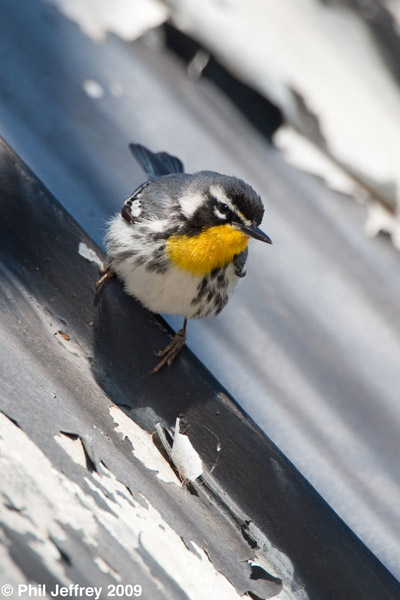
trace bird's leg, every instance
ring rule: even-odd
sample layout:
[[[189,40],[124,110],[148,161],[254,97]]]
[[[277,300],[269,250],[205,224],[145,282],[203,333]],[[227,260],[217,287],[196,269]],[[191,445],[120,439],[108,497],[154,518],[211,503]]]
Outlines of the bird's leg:
[[[160,370],[167,364],[168,367],[170,367],[174,360],[181,351],[185,344],[186,338],[186,334],[187,320],[185,317],[184,321],[183,328],[178,331],[173,338],[166,348],[160,351],[156,351],[156,355],[164,358],[155,366],[151,373],[156,373]]]
[[[102,290],[105,282],[112,278],[115,274],[111,267],[109,263],[105,263],[99,270],[101,275],[100,279],[96,283],[96,290],[94,298],[94,306],[97,306],[100,300]]]
[[[100,293],[100,292],[104,285],[106,281],[110,279],[115,275],[114,271],[112,271],[111,266],[110,264],[105,263],[104,265],[100,267],[99,271],[101,276],[99,280],[96,283],[96,294]]]

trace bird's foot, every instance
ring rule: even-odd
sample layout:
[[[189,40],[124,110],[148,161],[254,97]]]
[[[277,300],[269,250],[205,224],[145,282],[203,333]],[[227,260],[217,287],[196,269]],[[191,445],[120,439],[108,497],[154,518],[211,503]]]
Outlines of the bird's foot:
[[[156,355],[163,358],[154,368],[150,373],[156,373],[162,369],[166,364],[169,368],[175,359],[181,351],[186,341],[186,326],[177,332],[169,344],[163,350],[154,352]]]
[[[100,278],[96,283],[96,293],[99,293],[107,280],[108,280],[115,276],[114,270],[113,272],[109,264],[106,264],[101,267],[100,267],[99,271],[101,276]]]
[[[96,283],[96,290],[95,295],[94,304],[97,305],[100,298],[100,295],[104,285],[108,280],[115,276],[115,274],[110,265],[106,263],[102,266],[99,270],[101,276]]]

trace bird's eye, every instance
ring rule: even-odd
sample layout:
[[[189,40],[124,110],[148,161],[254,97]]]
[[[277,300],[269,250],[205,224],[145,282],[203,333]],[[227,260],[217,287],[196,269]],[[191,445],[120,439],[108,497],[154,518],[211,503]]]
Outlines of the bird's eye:
[[[230,210],[228,205],[224,203],[218,203],[218,208],[219,212],[225,215],[227,215],[228,214]]]

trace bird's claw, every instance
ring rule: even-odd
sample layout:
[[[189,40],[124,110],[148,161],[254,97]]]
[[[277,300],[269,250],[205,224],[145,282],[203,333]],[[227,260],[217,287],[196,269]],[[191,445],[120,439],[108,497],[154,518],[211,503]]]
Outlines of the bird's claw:
[[[100,267],[99,271],[101,276],[96,283],[95,290],[94,305],[96,306],[98,304],[104,284],[110,279],[115,276],[115,274],[110,265],[106,263],[106,264]]]
[[[98,294],[101,290],[105,282],[113,277],[115,274],[112,270],[110,265],[105,265],[99,269],[101,276],[99,279],[96,283],[96,291]]]
[[[158,373],[166,364],[169,368],[175,359],[181,351],[186,341],[186,330],[181,328],[175,335],[169,344],[162,350],[154,352],[158,357],[163,357],[161,361],[155,366],[151,373]]]

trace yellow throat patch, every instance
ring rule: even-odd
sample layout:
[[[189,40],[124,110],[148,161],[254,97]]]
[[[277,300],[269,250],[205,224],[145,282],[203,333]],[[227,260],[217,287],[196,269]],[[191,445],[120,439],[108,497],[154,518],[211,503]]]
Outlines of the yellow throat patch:
[[[189,272],[194,275],[202,276],[206,275],[216,268],[225,266],[231,262],[236,254],[238,254],[245,250],[248,244],[248,237],[230,225],[219,225],[206,229],[196,236],[178,235],[174,235],[169,238],[166,245],[167,254],[171,261],[179,268]]]

